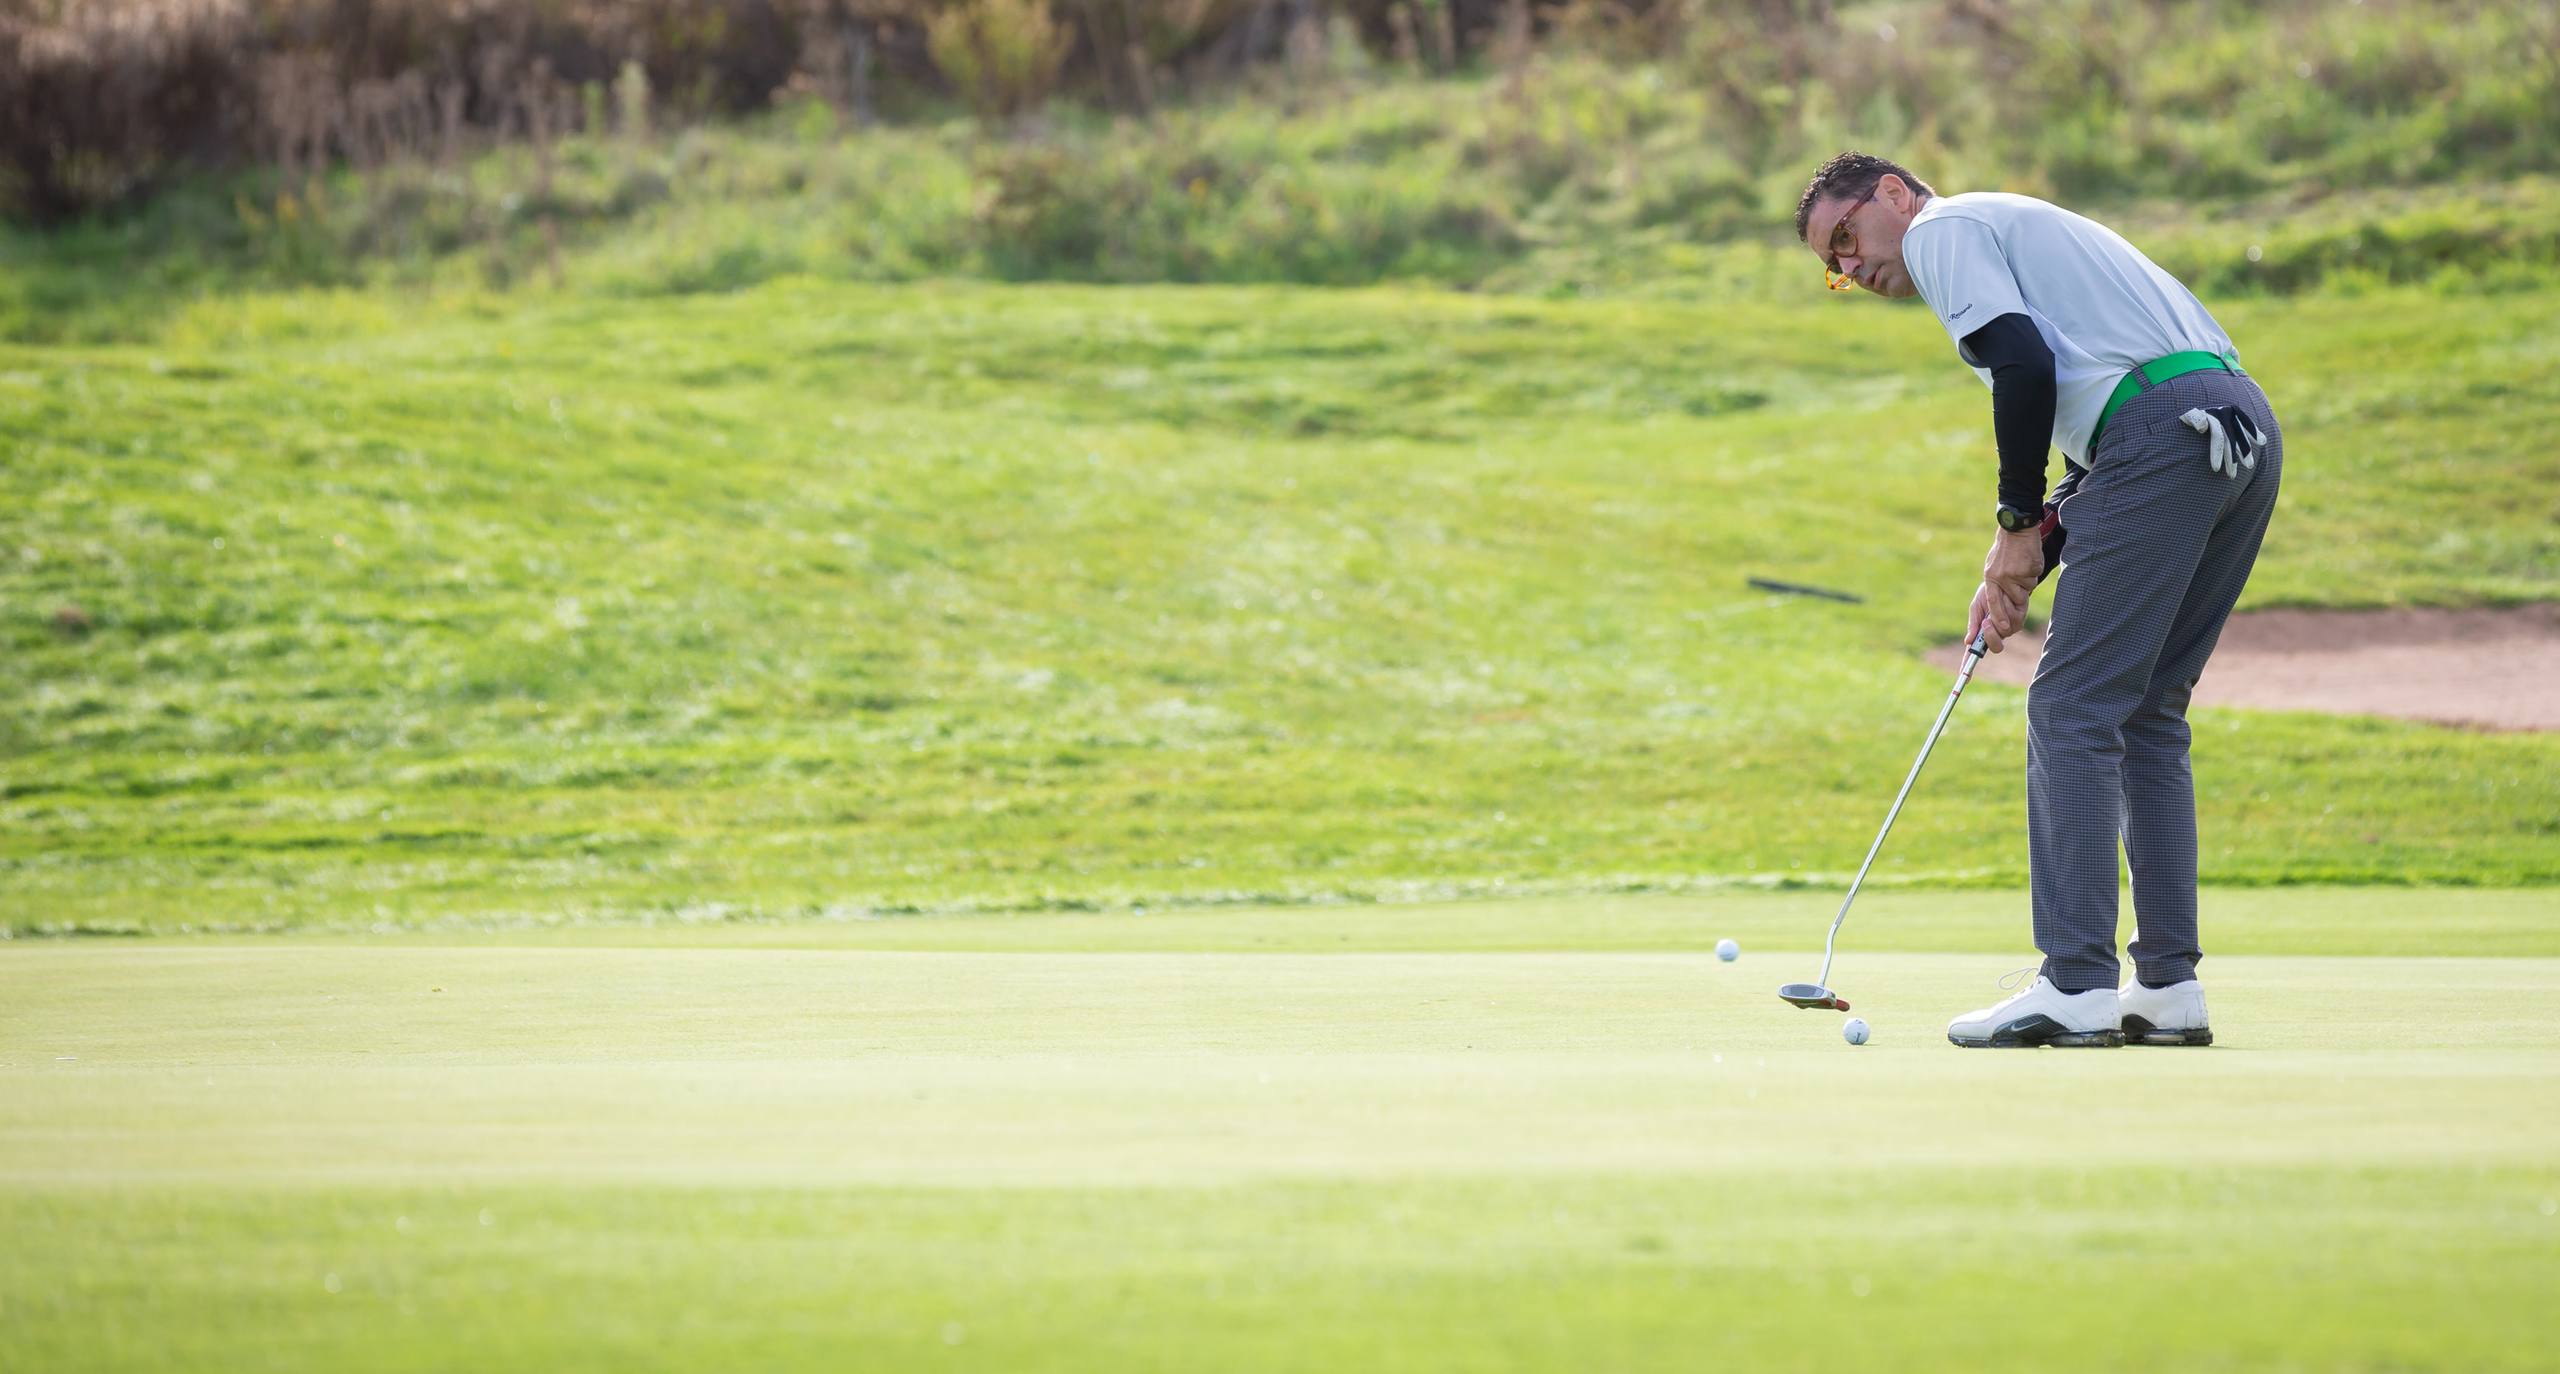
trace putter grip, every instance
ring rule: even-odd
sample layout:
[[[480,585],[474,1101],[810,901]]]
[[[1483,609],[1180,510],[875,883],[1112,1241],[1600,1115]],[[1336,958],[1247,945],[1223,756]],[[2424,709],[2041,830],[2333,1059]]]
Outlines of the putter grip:
[[[2058,505],[2049,503],[2045,507],[2040,529],[2044,567],[2038,579],[2039,585],[2058,568],[2067,538],[2067,533],[2060,523]]]

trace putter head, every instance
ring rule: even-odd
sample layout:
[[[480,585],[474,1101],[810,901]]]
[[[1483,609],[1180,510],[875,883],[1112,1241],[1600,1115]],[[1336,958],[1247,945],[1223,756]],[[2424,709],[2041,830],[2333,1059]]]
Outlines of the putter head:
[[[1820,985],[1809,983],[1789,983],[1778,989],[1778,995],[1784,1000],[1800,1008],[1848,1011],[1850,1004]]]

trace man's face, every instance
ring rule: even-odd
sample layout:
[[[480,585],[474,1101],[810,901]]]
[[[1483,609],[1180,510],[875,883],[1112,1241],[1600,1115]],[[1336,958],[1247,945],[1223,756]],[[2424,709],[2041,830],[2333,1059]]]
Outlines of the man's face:
[[[1863,197],[1827,197],[1817,202],[1807,222],[1807,243],[1822,260],[1827,271],[1886,298],[1904,298],[1917,294],[1900,255],[1903,237],[1919,207],[1917,195],[1899,178],[1888,173],[1879,180],[1872,193]]]

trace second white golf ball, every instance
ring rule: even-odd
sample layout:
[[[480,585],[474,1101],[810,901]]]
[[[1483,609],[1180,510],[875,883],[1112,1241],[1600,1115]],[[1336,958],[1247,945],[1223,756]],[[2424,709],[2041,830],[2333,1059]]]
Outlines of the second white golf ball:
[[[1870,1034],[1868,1025],[1863,1019],[1850,1018],[1843,1027],[1844,1038],[1852,1045],[1861,1045],[1867,1042]]]
[[[1740,951],[1738,943],[1729,938],[1719,940],[1715,948],[1716,955],[1721,961],[1732,962],[1738,959]]]

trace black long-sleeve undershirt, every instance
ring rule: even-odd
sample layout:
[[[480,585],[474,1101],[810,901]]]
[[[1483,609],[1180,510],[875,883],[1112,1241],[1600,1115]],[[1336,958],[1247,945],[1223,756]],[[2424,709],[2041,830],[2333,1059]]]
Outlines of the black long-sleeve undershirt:
[[[2002,504],[2030,512],[2041,506],[2047,489],[2047,461],[2058,399],[2054,355],[2026,314],[2005,313],[1962,339],[1969,362],[1992,372],[1995,435],[1999,457],[1999,499]]]

